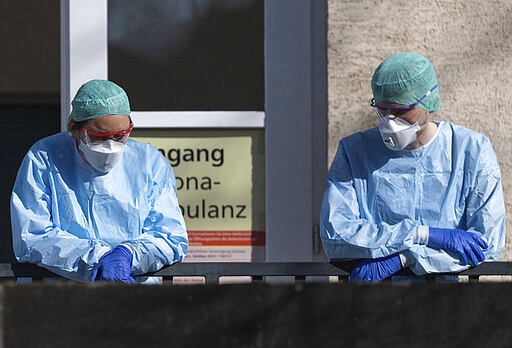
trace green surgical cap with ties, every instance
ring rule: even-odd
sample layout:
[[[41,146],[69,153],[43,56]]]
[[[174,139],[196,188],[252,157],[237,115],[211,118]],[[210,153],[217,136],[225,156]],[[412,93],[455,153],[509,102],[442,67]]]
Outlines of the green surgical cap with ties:
[[[419,102],[417,106],[432,113],[438,111],[440,107],[439,87],[434,88],[438,83],[432,63],[426,58],[416,53],[410,52],[400,52],[385,59],[378,67],[374,73],[371,81],[371,85],[375,104],[379,105],[383,102],[387,102],[406,105],[414,104],[423,97],[425,98]]]
[[[107,80],[91,80],[82,85],[77,92],[72,102],[72,110],[67,121],[72,120],[79,122],[99,118],[108,115],[130,115],[130,107],[128,97],[124,90],[116,84]]]

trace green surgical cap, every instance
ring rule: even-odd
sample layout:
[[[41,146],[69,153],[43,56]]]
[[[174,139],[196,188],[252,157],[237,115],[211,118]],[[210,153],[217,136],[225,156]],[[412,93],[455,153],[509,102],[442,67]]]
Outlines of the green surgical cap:
[[[375,102],[378,106],[383,101],[392,103],[409,105],[415,103],[427,93],[431,89],[438,84],[432,63],[426,58],[416,53],[410,52],[400,52],[385,59],[376,70],[371,81],[371,85]],[[437,112],[440,107],[439,87],[432,91],[429,95],[418,104],[418,106],[430,112]]]
[[[67,121],[74,120],[78,122],[94,119],[113,114],[126,115],[130,115],[130,107],[128,97],[124,90],[119,86],[111,81],[103,80],[91,80],[82,85],[77,92],[72,102],[72,110]]]

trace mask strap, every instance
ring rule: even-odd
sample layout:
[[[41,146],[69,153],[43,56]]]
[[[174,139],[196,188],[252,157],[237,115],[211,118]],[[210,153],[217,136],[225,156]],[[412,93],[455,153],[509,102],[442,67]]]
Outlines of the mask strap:
[[[421,108],[422,112],[419,116],[415,123],[416,125],[417,123],[421,130],[422,129],[429,123],[427,122],[426,122],[422,125],[419,124],[419,122],[422,118],[424,113],[427,113],[427,117],[428,115],[428,111],[423,109],[422,110]]]

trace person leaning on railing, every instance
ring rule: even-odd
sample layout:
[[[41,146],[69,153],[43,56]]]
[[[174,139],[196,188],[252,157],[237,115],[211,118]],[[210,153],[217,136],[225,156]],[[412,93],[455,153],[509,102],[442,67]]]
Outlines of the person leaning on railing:
[[[331,260],[357,260],[348,278],[357,281],[380,281],[407,267],[417,275],[432,273],[457,272],[478,264],[485,260],[497,260],[504,245],[505,233],[505,212],[499,165],[490,141],[484,135],[449,122],[431,122],[429,116],[440,109],[439,86],[431,61],[417,53],[401,52],[387,58],[377,68],[371,80],[373,95],[371,105],[378,115],[378,127],[354,134],[342,139],[328,173],[321,213],[321,236],[326,256]]]
[[[11,198],[11,215],[14,252],[18,261],[36,264],[66,278],[85,281],[148,282],[148,278],[135,276],[158,270],[164,266],[182,261],[188,250],[188,239],[184,220],[178,204],[175,176],[171,167],[158,150],[148,144],[144,144],[128,139],[133,126],[131,121],[129,100],[124,90],[115,83],[105,80],[91,80],[80,87],[72,103],[73,108],[68,121],[68,130],[42,139],[32,146],[23,160],[16,179]]]

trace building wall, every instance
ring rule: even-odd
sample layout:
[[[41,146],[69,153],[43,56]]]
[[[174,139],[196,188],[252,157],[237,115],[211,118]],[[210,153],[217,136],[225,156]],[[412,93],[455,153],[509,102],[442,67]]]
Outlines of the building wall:
[[[123,284],[93,285],[78,283],[40,283],[33,284],[0,284],[0,321],[0,347],[71,347],[75,348],[106,347],[113,348],[170,346],[174,348],[191,347],[247,347],[251,348],[280,347],[306,348],[315,347],[374,347],[385,348],[408,347],[508,347],[512,342],[512,299],[509,295],[512,290],[512,283],[471,283],[464,286],[454,283],[419,283],[397,284],[387,283],[371,286],[344,283],[340,284],[227,284],[220,286],[127,286]]]
[[[440,86],[441,109],[432,119],[449,121],[471,128],[488,136],[493,144],[501,167],[506,207],[508,213],[512,207],[512,164],[510,160],[512,149],[510,134],[512,130],[512,118],[509,114],[512,94],[512,0],[452,0],[448,1],[414,0],[405,1],[375,0],[328,0],[328,162],[332,162],[339,139],[350,134],[376,125],[376,118],[368,106],[371,95],[370,79],[374,71],[383,59],[399,51],[415,51],[429,58],[434,65]],[[511,233],[509,228],[502,260],[512,260]],[[507,218],[508,226],[512,226],[510,213]]]
[[[512,118],[507,115],[512,86],[512,0],[435,0],[379,0],[328,0],[328,101],[329,105],[328,158],[329,164],[335,153],[338,140],[348,134],[374,126],[376,120],[367,103],[371,97],[370,79],[374,70],[384,58],[398,51],[415,51],[428,57],[434,63],[440,85],[442,107],[434,119],[451,121],[474,129],[488,136],[494,145],[501,165],[507,212],[512,205],[512,164],[508,159],[512,151],[512,142],[507,139],[512,127]],[[31,100],[21,100],[22,103],[32,102],[36,94],[50,94],[52,101],[58,102],[59,84],[59,0],[46,1],[27,0],[22,2],[10,1],[0,3],[0,32],[4,49],[0,59],[3,77],[0,81],[0,101],[21,94],[27,94]],[[511,241],[509,236],[502,259],[512,259]],[[4,207],[5,216],[0,219],[8,222],[8,210]],[[26,140],[25,147],[29,146],[33,140]],[[7,133],[15,135],[14,127]],[[12,116],[13,125],[17,118]]]

